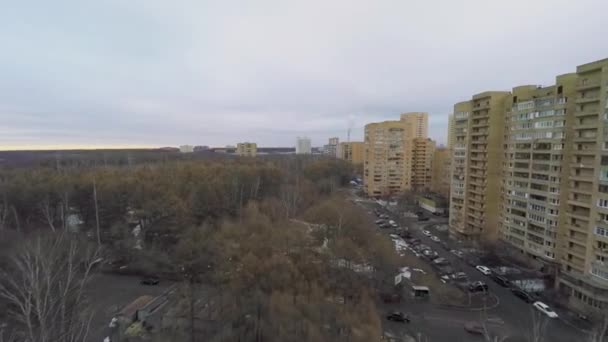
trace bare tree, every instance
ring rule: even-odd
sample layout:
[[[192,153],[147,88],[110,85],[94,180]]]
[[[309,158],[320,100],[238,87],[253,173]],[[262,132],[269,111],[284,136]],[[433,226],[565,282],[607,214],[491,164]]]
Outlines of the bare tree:
[[[41,202],[40,207],[41,211],[44,217],[52,231],[55,232],[56,230],[54,222],[55,222],[56,217],[56,213],[55,209],[48,196]]]
[[[0,298],[7,301],[10,315],[15,321],[14,333],[23,337],[19,339],[28,342],[73,342],[86,341],[92,314],[87,305],[84,293],[86,285],[91,276],[93,266],[99,261],[99,249],[91,249],[85,244],[71,238],[65,234],[47,234],[32,237],[16,248],[7,265],[0,273]]]
[[[97,191],[96,182],[94,178],[93,183],[93,195],[95,211],[96,231],[97,242],[98,246],[101,246],[100,225],[99,216],[99,211],[97,195]]]
[[[534,309],[531,309],[532,318],[531,323],[532,324],[530,333],[528,337],[529,342],[543,342],[546,336],[546,331],[548,320],[546,316],[540,312]]]

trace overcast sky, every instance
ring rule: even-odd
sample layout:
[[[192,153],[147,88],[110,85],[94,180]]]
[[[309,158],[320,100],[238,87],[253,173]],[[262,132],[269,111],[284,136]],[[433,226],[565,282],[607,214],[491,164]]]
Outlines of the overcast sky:
[[[251,140],[262,146],[293,146],[297,135],[311,136],[314,145],[323,145],[331,135],[345,139],[349,125],[353,127],[352,140],[361,139],[365,123],[398,118],[400,112],[427,111],[430,115],[430,136],[445,143],[447,118],[454,104],[484,90],[507,90],[519,84],[550,84],[555,75],[574,71],[577,65],[608,57],[608,1],[604,0],[469,0],[422,1],[344,0],[208,1],[112,0],[94,1],[78,0],[36,1],[23,0],[4,3],[0,12],[0,149],[41,147],[157,146],[191,144],[220,146]]]

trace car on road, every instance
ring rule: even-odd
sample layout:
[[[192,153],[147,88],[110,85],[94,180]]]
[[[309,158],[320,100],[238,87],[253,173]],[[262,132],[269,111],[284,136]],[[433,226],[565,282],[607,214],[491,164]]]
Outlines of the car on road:
[[[422,233],[426,236],[430,237],[432,235],[430,231],[426,230],[423,230]]]
[[[538,310],[550,318],[557,318],[558,316],[558,314],[554,311],[547,305],[542,302],[538,301],[533,304],[534,308]]]
[[[511,284],[509,280],[503,276],[497,275],[498,274],[494,274],[490,275],[490,277],[492,280],[498,284],[503,287],[510,287]]]
[[[534,299],[532,295],[527,292],[517,288],[512,288],[511,291],[514,295],[525,301],[526,303],[530,303],[534,302]]]
[[[433,259],[433,264],[438,265],[445,265],[449,264],[449,261],[444,258],[438,258],[434,260]]]
[[[375,221],[376,224],[380,224],[384,223],[384,220],[380,219],[379,219]]]
[[[468,279],[468,276],[463,272],[458,272],[452,275],[452,279],[456,280],[457,281],[464,281]]]
[[[389,313],[386,317],[388,319],[386,320],[397,322],[409,323],[410,321],[409,315],[403,313],[398,311],[397,311]]]
[[[431,240],[435,242],[439,242],[441,241],[438,237],[433,235],[432,237],[431,235]]]
[[[480,265],[475,266],[475,268],[483,274],[486,275],[490,275],[492,273],[490,269],[488,267]]]
[[[140,283],[143,285],[158,285],[160,281],[157,277],[145,277],[147,278],[143,278]]]
[[[479,335],[484,335],[484,329],[480,322],[466,322],[464,325],[464,330],[469,333]]]
[[[429,217],[421,216],[419,218],[418,216],[418,221],[428,221],[429,219]]]
[[[488,286],[486,283],[479,281],[475,281],[477,282],[470,283],[468,287],[469,292],[487,292],[488,290]]]

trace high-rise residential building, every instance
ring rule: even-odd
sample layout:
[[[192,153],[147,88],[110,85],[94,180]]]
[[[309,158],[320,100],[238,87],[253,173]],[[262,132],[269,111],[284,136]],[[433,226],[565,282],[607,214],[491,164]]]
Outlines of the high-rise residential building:
[[[432,177],[432,163],[436,145],[434,141],[428,138],[415,138],[412,142],[412,164],[411,181],[410,183],[413,190],[420,192],[428,191],[431,189]]]
[[[605,310],[608,306],[608,102],[607,98],[608,88],[608,59],[577,66],[576,71],[577,76],[575,97],[568,99],[567,104],[574,100],[574,118],[571,132],[566,132],[570,138],[566,140],[566,145],[571,145],[571,155],[569,160],[564,160],[562,167],[568,169],[569,180],[567,208],[567,222],[563,229],[564,233],[560,256],[561,270],[558,278],[560,289],[569,297],[572,305]],[[564,191],[563,187],[557,191]]]
[[[500,191],[500,183],[502,175],[502,168],[504,128],[505,102],[510,92],[489,91],[472,96],[470,101],[456,104],[454,110],[455,130],[454,159],[451,191],[450,212],[454,216],[450,218],[450,224],[451,232],[466,238],[496,239],[498,234],[498,221],[501,196]]]
[[[297,137],[296,146],[296,154],[311,154],[311,140],[307,137]]]
[[[447,148],[451,150],[453,146],[455,141],[454,126],[454,114],[450,114],[448,117],[448,125],[447,144]]]
[[[331,137],[333,138],[329,138],[328,144],[324,146],[324,150],[327,155],[334,157],[338,157],[339,147],[339,138],[337,137]]]
[[[406,136],[410,137],[411,139],[416,138],[428,138],[428,113],[424,112],[410,112],[401,114],[400,119],[403,122],[408,126],[406,130]]]
[[[442,146],[435,148],[433,155],[431,185],[431,191],[439,194],[448,199],[450,195],[450,191],[451,169],[450,165],[451,159],[451,150]]]
[[[240,156],[253,157],[257,156],[257,143],[244,142],[242,143],[238,143],[236,149],[236,154]]]
[[[571,146],[568,142],[568,136],[574,120],[574,104],[576,73],[557,76],[555,85],[543,87],[532,85],[515,87],[507,100],[503,167],[502,192],[503,197],[500,223],[501,238],[522,253],[545,263],[547,269],[558,265],[560,245],[558,241],[560,235],[565,233],[559,227],[564,227],[567,220],[566,212],[568,197],[568,168],[564,166],[564,162],[570,159]]]
[[[339,144],[338,154],[339,152],[338,158],[346,160],[354,164],[358,164],[363,163],[364,159],[364,142],[343,142]]]
[[[370,196],[385,196],[394,194],[411,189],[411,162],[412,138],[407,134],[409,127],[403,120],[398,121],[388,121],[376,123],[371,123],[365,126],[364,155],[364,185],[366,193]]]

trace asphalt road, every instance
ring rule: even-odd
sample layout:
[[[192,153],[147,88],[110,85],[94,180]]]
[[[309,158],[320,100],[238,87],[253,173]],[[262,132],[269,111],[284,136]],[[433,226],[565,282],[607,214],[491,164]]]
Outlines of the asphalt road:
[[[159,285],[151,286],[141,285],[139,277],[101,273],[95,275],[90,284],[88,290],[89,296],[94,313],[91,325],[88,341],[93,342],[102,342],[109,332],[108,325],[111,319],[124,307],[137,298],[144,295],[158,296],[168,289],[173,284],[167,281],[161,281]]]
[[[408,227],[413,237],[419,238],[423,243],[429,246],[442,257],[450,261],[455,270],[460,270],[466,273],[471,281],[482,281],[489,285],[489,290],[499,298],[500,302],[497,308],[487,310],[487,316],[502,320],[502,324],[506,331],[500,330],[509,337],[507,341],[517,342],[522,341],[528,341],[533,329],[534,313],[532,305],[525,302],[513,295],[509,289],[500,286],[474,268],[468,265],[464,260],[460,259],[423,234],[422,230],[437,224],[447,224],[447,219],[430,215],[430,221],[417,222],[417,219],[399,217],[391,212],[382,210],[394,220],[400,223],[401,227]],[[480,312],[469,312],[458,310],[431,310],[427,308],[425,314],[430,317],[436,316],[435,322],[429,321],[419,322],[415,325],[428,336],[430,341],[458,341],[461,337],[463,341],[473,341],[478,340],[475,336],[458,337],[462,335],[464,322],[468,320],[479,321],[480,317]],[[586,337],[583,333],[559,319],[552,319],[546,318],[545,341],[560,342],[582,341]],[[461,248],[456,241],[445,239],[446,234],[442,234],[433,229],[429,229],[434,235],[443,236],[444,241],[449,245],[450,249],[457,249]],[[451,332],[450,326],[455,326],[461,333]],[[380,208],[379,206],[366,203],[367,208]],[[400,329],[413,330],[401,325]],[[387,229],[385,233],[389,234],[391,230]],[[390,323],[394,328],[394,323]]]

